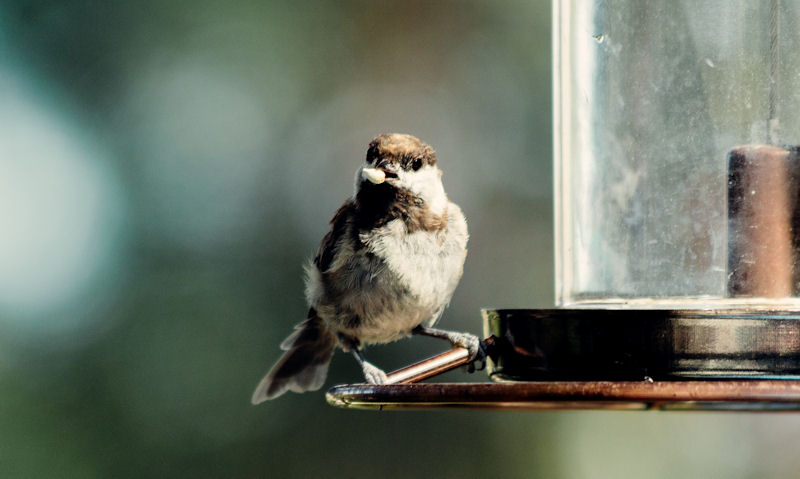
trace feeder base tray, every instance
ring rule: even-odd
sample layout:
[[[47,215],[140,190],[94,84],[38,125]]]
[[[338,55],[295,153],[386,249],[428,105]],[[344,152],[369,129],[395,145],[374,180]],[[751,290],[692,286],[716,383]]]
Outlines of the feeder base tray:
[[[520,310],[485,309],[483,313],[486,337],[493,337],[494,347],[490,354],[489,373],[493,379],[523,381],[620,381],[710,379],[800,379],[800,312],[780,312],[743,310],[671,310],[583,309]]]

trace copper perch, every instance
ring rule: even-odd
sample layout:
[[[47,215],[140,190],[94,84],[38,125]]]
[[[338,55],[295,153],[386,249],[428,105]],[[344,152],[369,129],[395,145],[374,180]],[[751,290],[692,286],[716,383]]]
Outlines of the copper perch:
[[[387,382],[384,384],[407,384],[421,381],[438,375],[469,363],[469,353],[466,348],[457,347],[406,367],[397,370],[387,374]],[[492,351],[495,345],[495,338],[490,337],[485,339],[481,342],[484,350],[488,355]]]
[[[469,354],[467,350],[459,347],[440,354],[387,374],[387,384],[404,384],[416,382],[432,377],[466,364],[469,359]]]
[[[542,410],[553,409],[697,409],[795,411],[800,410],[800,383],[795,381],[769,380],[721,380],[717,381],[667,381],[659,382],[637,381],[554,381],[507,383],[472,383],[377,385],[345,385],[333,387],[325,396],[331,405],[344,408],[367,409],[417,409],[445,407]]]

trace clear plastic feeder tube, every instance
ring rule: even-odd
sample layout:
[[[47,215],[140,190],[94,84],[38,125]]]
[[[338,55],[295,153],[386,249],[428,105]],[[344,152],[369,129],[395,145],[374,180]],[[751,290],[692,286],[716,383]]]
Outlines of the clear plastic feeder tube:
[[[559,306],[710,308],[747,305],[800,306],[800,188],[800,149],[800,24],[800,2],[773,0],[651,0],[557,0],[554,4],[554,110],[556,261],[556,301]]]

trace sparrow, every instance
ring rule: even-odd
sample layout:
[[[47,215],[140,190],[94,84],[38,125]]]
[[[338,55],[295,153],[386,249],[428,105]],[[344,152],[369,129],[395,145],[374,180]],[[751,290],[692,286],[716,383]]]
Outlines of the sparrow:
[[[354,355],[361,367],[366,381],[372,384],[384,384],[387,379],[385,372],[365,360],[362,348],[367,345],[391,342],[415,334],[441,338],[468,349],[472,361],[481,354],[479,339],[475,335],[432,328],[449,302],[462,274],[468,238],[467,223],[459,206],[449,200],[444,190],[434,149],[414,136],[403,134],[382,134],[368,145],[365,161],[356,172],[354,195],[338,209],[315,257],[306,267],[306,296],[309,306],[307,317],[280,345],[285,352],[259,384],[252,397],[253,405],[277,397],[287,391],[300,392],[318,390],[323,384],[336,347]]]

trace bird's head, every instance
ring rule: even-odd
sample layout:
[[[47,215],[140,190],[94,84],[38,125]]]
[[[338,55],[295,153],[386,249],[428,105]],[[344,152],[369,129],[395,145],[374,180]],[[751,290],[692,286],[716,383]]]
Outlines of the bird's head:
[[[441,180],[442,172],[438,169],[436,154],[432,147],[413,136],[404,134],[384,134],[375,138],[368,147],[365,162],[359,169],[356,175],[356,195],[371,196],[381,196],[394,195],[398,193],[409,194],[414,198],[420,200],[433,213],[437,214],[446,208],[447,200]]]

